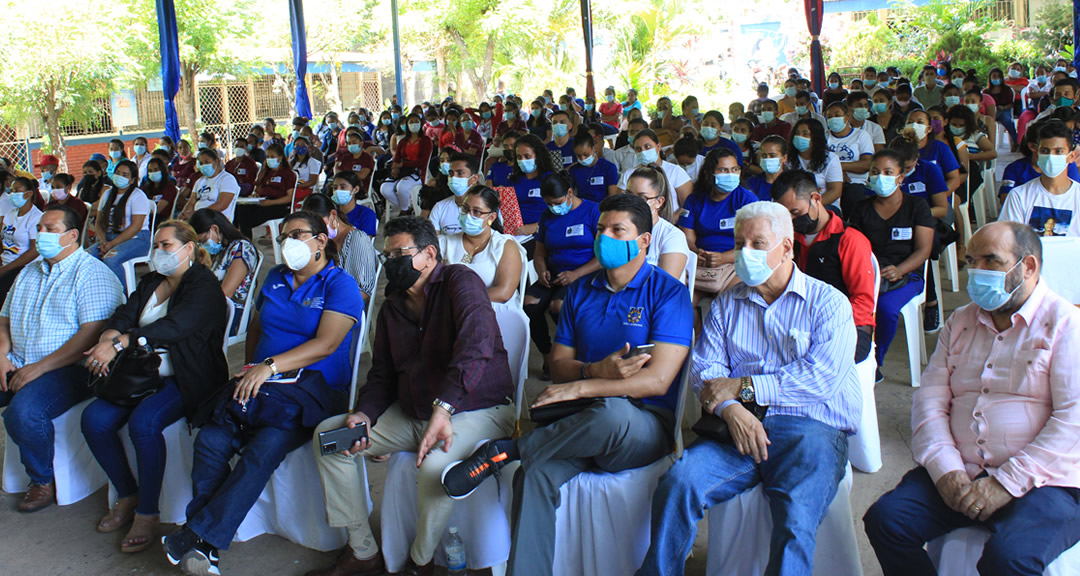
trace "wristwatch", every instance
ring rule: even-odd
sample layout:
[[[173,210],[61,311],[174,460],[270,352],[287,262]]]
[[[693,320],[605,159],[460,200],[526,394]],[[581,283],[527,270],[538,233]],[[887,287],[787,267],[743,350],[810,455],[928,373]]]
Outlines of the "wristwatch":
[[[124,347],[118,335],[112,339],[113,346],[117,353],[123,352]]]
[[[741,386],[739,394],[739,398],[742,403],[753,403],[756,398],[751,377],[747,376],[743,376],[740,380],[740,384]]]
[[[448,403],[437,398],[432,402],[433,407],[442,408],[448,412],[452,416],[457,411],[454,407]]]
[[[264,360],[263,364],[270,368],[272,372],[272,375],[276,375],[279,373],[273,358],[268,358]]]

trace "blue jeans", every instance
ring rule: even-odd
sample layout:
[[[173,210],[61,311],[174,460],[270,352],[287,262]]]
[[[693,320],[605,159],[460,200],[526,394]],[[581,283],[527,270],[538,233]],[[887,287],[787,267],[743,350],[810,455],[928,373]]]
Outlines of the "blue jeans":
[[[166,446],[162,431],[183,416],[183,402],[176,380],[170,376],[161,390],[134,406],[119,406],[101,399],[93,401],[83,413],[81,425],[87,444],[115,487],[120,498],[126,498],[138,493],[137,514],[157,515],[166,461]],[[138,480],[133,476],[126,452],[118,433],[125,423],[135,451]]]
[[[983,576],[1027,575],[1042,576],[1047,565],[1080,540],[1080,489],[1046,486],[1031,489],[1021,498],[1012,500],[985,522],[970,519],[948,507],[941,497],[925,468],[919,467],[907,473],[896,488],[882,496],[867,512],[864,518],[865,530],[885,575],[930,576],[938,574],[923,545],[960,527],[982,526],[990,530],[991,535],[977,564],[978,573]]]
[[[734,446],[702,438],[686,449],[682,457],[661,479],[652,499],[651,545],[638,574],[644,576],[681,575],[694,542],[698,524],[708,508],[728,500],[762,483],[769,502],[773,525],[766,575],[811,575],[817,529],[823,520],[843,476],[848,454],[848,439],[845,433],[810,418],[777,415],[766,417],[763,423],[771,444],[768,448],[768,459],[756,465],[751,457],[741,455]],[[739,550],[710,550],[709,554],[739,554]]]
[[[202,427],[196,439],[192,473],[193,497],[187,508],[188,528],[216,548],[227,549],[240,525],[278,466],[290,452],[311,439],[313,429],[300,427],[290,430],[268,427],[242,429],[229,417],[221,424],[208,423]],[[235,469],[230,468],[230,459],[243,449]],[[305,488],[320,490],[318,485]]]
[[[1013,119],[1013,111],[1011,107],[998,107],[998,111],[996,120],[1003,125],[1005,129],[1009,134],[1011,138],[1011,143],[1015,144],[1018,140],[1016,128]]]
[[[920,275],[913,274],[907,284],[895,290],[879,295],[876,313],[875,339],[876,347],[876,358],[878,366],[882,366],[887,351],[896,334],[899,322],[900,310],[914,297],[924,289],[924,283]],[[928,293],[929,298],[934,297]]]
[[[152,234],[151,230],[142,230],[132,238],[118,245],[113,250],[116,255],[106,258],[101,258],[103,262],[116,274],[125,290],[134,289],[126,286],[126,282],[123,267],[124,263],[134,258],[147,255],[150,249]],[[98,251],[99,244],[94,244],[86,250],[91,256],[100,257]],[[110,241],[118,235],[108,232],[106,240]]]
[[[52,420],[90,396],[90,391],[87,385],[89,374],[81,365],[70,365],[47,373],[27,384],[16,393],[6,392],[0,393],[0,406],[8,406],[3,415],[7,435],[20,447],[20,458],[33,484],[44,485],[53,481],[53,466],[55,433]]]

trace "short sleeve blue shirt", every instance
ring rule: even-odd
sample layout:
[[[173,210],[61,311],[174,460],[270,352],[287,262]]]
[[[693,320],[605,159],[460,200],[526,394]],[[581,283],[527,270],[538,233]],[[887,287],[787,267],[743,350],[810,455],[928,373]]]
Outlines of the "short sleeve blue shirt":
[[[1036,169],[1030,160],[1024,158],[1020,158],[1007,166],[1004,170],[998,195],[1006,195],[1014,188],[1025,184],[1036,178],[1039,178],[1041,174]],[[1068,177],[1074,181],[1080,182],[1080,173],[1075,164],[1069,163],[1067,169]]]
[[[356,281],[337,266],[329,265],[294,291],[292,287],[293,273],[282,264],[269,271],[255,305],[260,314],[261,333],[254,356],[254,361],[261,361],[292,349],[314,338],[324,311],[332,311],[360,321],[364,310],[363,300]],[[351,332],[332,354],[307,368],[320,371],[329,386],[337,390],[347,390],[351,382],[351,368],[350,354],[352,339]]]
[[[519,179],[513,184],[518,201],[520,211],[522,218],[524,224],[530,224],[537,223],[544,212],[547,211],[547,204],[543,199],[540,192],[543,175],[538,175],[537,179],[530,179],[524,176]]]
[[[744,205],[758,201],[757,196],[740,185],[719,202],[713,201],[710,196],[698,193],[690,194],[679,213],[678,226],[691,229],[696,233],[696,247],[712,252],[726,252],[734,249],[734,224],[736,211]]]
[[[936,165],[941,169],[943,174],[946,174],[959,169],[959,163],[947,144],[938,140],[930,139],[925,147],[920,150],[920,159],[924,162]]]
[[[599,157],[590,167],[574,164],[569,171],[575,181],[576,189],[580,197],[598,203],[608,196],[608,186],[618,184],[620,175],[617,166],[608,160]]]
[[[585,362],[597,362],[628,344],[633,347],[649,343],[663,343],[689,347],[693,330],[693,314],[688,290],[684,285],[661,269],[648,264],[644,264],[625,289],[615,292],[608,287],[605,270],[601,270],[579,279],[568,288],[555,339],[557,343],[574,349],[576,359]],[[662,407],[674,412],[678,401],[678,384],[673,382],[665,395],[642,399],[645,403]]]
[[[550,272],[555,273],[573,270],[589,262],[594,256],[594,243],[599,215],[598,204],[582,198],[580,205],[565,215],[559,216],[546,209],[540,217],[536,238],[537,242],[544,244],[547,252],[547,262]]]
[[[766,181],[764,175],[757,175],[746,180],[743,184],[744,187],[756,196],[758,200],[765,201],[771,201],[771,190],[772,184]]]
[[[573,138],[570,138],[564,146],[560,147],[556,144],[554,140],[546,144],[547,149],[551,151],[556,152],[562,156],[562,164],[564,168],[574,164],[575,160]]]
[[[513,167],[508,164],[500,162],[496,162],[490,166],[487,178],[496,187],[506,187],[514,185],[510,182],[510,177]]]
[[[928,205],[931,204],[931,198],[936,194],[948,191],[947,185],[940,167],[922,160],[918,161],[912,174],[905,177],[903,184],[901,185],[902,191],[910,195],[920,197],[927,201]]]
[[[735,155],[739,166],[743,166],[743,154],[738,145],[733,141],[727,138],[721,136],[718,140],[717,144],[710,146],[708,145],[704,145],[700,155],[705,156],[712,150],[721,147],[731,150]]]
[[[375,239],[377,228],[377,215],[372,209],[358,203],[354,209],[347,214],[347,219],[352,226],[364,232]]]

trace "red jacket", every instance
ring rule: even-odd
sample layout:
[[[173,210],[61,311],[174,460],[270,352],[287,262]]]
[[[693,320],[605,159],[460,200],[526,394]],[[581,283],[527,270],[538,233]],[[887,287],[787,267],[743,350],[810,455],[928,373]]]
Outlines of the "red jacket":
[[[795,233],[795,260],[800,269],[810,276],[827,283],[838,289],[850,299],[853,310],[855,326],[875,326],[874,300],[879,287],[875,284],[875,274],[873,269],[871,244],[863,234],[854,228],[846,227],[840,217],[833,213],[825,227],[814,240],[813,244],[807,245],[804,234]]]
[[[433,148],[433,142],[428,136],[421,135],[417,144],[410,145],[410,138],[404,137],[399,139],[393,157],[393,161],[400,164],[404,167],[413,168],[419,172],[421,182],[425,182],[428,164]]]

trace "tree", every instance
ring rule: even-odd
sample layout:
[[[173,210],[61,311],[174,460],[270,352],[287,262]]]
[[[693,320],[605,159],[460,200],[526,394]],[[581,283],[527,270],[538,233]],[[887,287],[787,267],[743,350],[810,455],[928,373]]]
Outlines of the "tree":
[[[650,102],[652,92],[659,87],[668,85],[675,74],[675,61],[671,58],[686,39],[696,32],[696,28],[687,20],[677,1],[651,0],[648,5],[631,14],[616,40],[615,56],[612,63],[625,86],[636,88],[639,92],[639,98]]]
[[[0,12],[0,18],[4,23],[0,38],[0,117],[6,124],[17,125],[37,119],[45,124],[48,150],[59,158],[66,169],[66,153],[62,126],[88,120],[100,112],[95,100],[109,95],[117,67],[117,54],[111,49],[114,44],[112,9],[107,2],[86,0],[76,2],[46,3],[29,0],[9,0]]]

